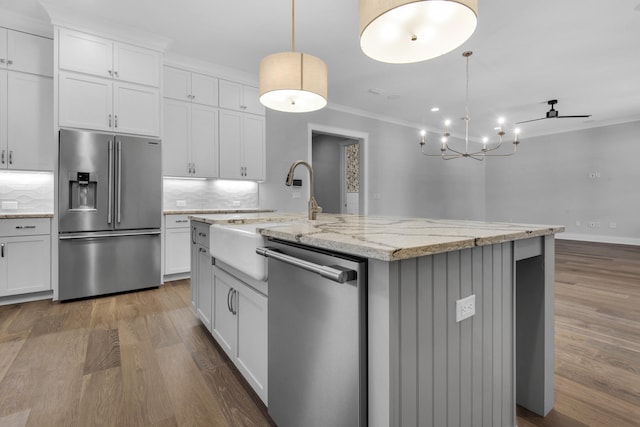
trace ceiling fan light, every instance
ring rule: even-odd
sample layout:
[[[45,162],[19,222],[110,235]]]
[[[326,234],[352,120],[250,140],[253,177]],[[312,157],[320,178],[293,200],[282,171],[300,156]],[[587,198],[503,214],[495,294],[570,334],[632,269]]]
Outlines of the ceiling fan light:
[[[286,112],[308,112],[318,110],[326,106],[327,102],[327,66],[320,58],[299,52],[281,52],[264,57],[260,63],[259,80],[259,86],[260,102],[266,107],[274,110]]]
[[[378,61],[390,63],[411,63],[427,60],[448,53],[462,44],[473,34],[477,25],[477,0],[359,0],[359,23],[361,48],[366,55]]]

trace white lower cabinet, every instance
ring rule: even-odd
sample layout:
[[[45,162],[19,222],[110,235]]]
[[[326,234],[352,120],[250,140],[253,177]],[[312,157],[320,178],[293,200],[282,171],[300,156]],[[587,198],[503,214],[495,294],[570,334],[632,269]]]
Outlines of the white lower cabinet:
[[[263,402],[267,403],[267,320],[267,297],[218,267],[213,265],[212,283],[213,287],[213,311],[211,329],[212,334]]]
[[[212,304],[213,300],[212,291],[212,260],[208,248],[204,247],[199,247],[198,252],[198,271],[197,312],[199,317],[208,330],[212,332],[212,312],[213,308]]]
[[[51,243],[49,219],[38,218],[33,220],[21,219],[8,219],[0,220],[0,296],[18,295],[51,290]]]
[[[164,275],[188,273],[190,270],[190,244],[191,231],[189,224],[188,215],[165,215],[164,243]]]

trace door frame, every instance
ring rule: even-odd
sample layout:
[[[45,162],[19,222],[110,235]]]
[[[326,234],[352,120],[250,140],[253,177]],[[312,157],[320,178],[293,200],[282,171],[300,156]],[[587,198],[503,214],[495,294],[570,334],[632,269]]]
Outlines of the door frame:
[[[330,126],[322,125],[314,123],[308,123],[308,150],[307,161],[312,165],[312,141],[313,133],[317,133],[350,139],[357,140],[360,145],[361,154],[360,155],[360,187],[359,191],[360,209],[360,215],[367,215],[369,208],[368,194],[369,176],[369,151],[368,147],[369,141],[369,135],[368,133]]]

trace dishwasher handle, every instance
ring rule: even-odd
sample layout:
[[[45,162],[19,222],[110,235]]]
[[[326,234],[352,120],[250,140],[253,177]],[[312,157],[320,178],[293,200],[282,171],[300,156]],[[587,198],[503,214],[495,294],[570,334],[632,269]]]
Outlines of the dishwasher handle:
[[[256,248],[256,253],[265,257],[274,259],[302,269],[318,274],[323,277],[339,283],[344,283],[348,281],[355,280],[357,277],[357,272],[337,265],[331,266],[320,265],[291,256],[270,248]]]

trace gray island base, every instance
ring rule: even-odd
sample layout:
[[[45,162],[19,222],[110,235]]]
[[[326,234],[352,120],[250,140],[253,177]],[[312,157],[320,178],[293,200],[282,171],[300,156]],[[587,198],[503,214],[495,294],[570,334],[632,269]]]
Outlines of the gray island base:
[[[368,258],[368,425],[373,426],[445,426],[472,425],[512,427],[516,425],[515,403],[544,416],[552,409],[554,398],[554,337],[553,333],[554,291],[554,233],[563,231],[562,227],[536,225],[329,215],[321,215],[317,221],[296,222],[289,225],[261,229],[262,235]],[[475,294],[475,315],[456,323],[456,300]]]

